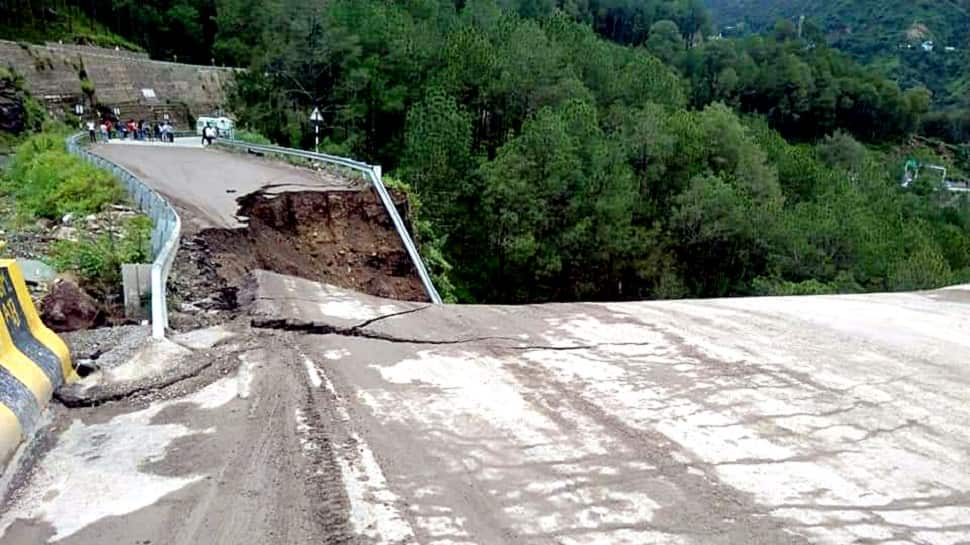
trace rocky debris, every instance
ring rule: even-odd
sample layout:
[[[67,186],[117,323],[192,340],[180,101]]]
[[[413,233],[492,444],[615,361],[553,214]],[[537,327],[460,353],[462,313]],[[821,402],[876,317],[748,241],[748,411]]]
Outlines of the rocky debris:
[[[58,240],[78,241],[81,237],[92,237],[108,232],[121,235],[123,221],[136,216],[138,212],[128,206],[112,205],[100,213],[79,218],[72,214],[67,214],[58,220],[43,218],[39,219],[32,225],[7,232],[0,231],[0,234],[8,244],[6,250],[8,254],[21,258],[42,260],[48,253],[49,245]],[[12,215],[14,211],[7,209],[2,209],[0,215]]]
[[[47,232],[37,229],[18,229],[14,230],[0,230],[0,239],[4,240],[7,244],[4,250],[4,255],[27,259],[37,259],[42,260],[47,253],[47,248],[53,239]]]
[[[62,240],[77,241],[79,238],[78,233],[78,229],[70,226],[62,225],[56,227],[52,232],[52,237],[57,240]]]
[[[68,332],[61,335],[69,347],[75,364],[97,369],[107,369],[115,367],[129,360],[150,339],[151,329],[149,325],[125,325],[120,326]]]
[[[64,230],[73,230],[74,233],[81,232],[86,236],[96,236],[106,233],[110,233],[118,235],[122,234],[124,222],[138,215],[137,211],[129,207],[120,205],[111,205],[109,208],[99,213],[79,217],[69,214],[62,218],[62,224],[59,229]]]
[[[102,355],[98,361],[111,358],[112,366],[102,365],[81,381],[64,385],[55,392],[55,397],[66,407],[87,407],[127,399],[137,399],[148,402],[171,398],[199,389],[198,382],[209,383],[235,369],[240,362],[239,354],[265,344],[265,340],[254,335],[243,335],[239,342],[224,342],[239,335],[232,330],[248,331],[248,326],[243,323],[233,323],[223,328],[220,338],[214,342],[210,339],[202,343],[209,348],[191,349],[170,340],[155,340],[147,337],[135,346],[122,350],[114,349]],[[211,331],[202,335],[213,336]]]
[[[106,233],[117,235],[123,234],[123,225],[125,221],[138,215],[137,211],[126,205],[112,205],[99,213],[79,217],[74,214],[67,214],[55,220],[44,218],[38,219],[32,224],[7,231],[0,230],[0,238],[7,243],[4,254],[23,260],[30,260],[41,264],[30,268],[42,267],[45,271],[52,245],[60,241],[77,241],[101,236]],[[28,287],[36,304],[40,306],[47,291],[50,278],[31,281],[31,276],[28,271],[24,270],[27,275]],[[12,217],[15,213],[9,203],[0,206],[0,217]],[[108,314],[119,319],[123,316],[114,306],[108,305]],[[42,272],[49,277],[49,272]]]
[[[105,320],[105,314],[93,298],[88,294],[73,280],[67,277],[60,277],[51,284],[48,292],[41,301],[41,317],[45,324],[56,332],[64,332],[90,329],[102,324]]]

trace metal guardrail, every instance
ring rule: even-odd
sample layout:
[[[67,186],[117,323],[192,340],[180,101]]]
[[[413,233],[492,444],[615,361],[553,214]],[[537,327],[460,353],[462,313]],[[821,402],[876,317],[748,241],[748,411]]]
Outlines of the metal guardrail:
[[[218,139],[217,144],[247,151],[300,157],[335,165],[353,170],[361,173],[371,182],[391,219],[398,234],[417,272],[429,298],[434,304],[441,304],[442,300],[408,231],[382,180],[381,170],[380,166],[376,166],[342,157],[277,146],[253,144],[236,140]]]
[[[140,211],[146,214],[152,221],[151,251],[153,260],[151,268],[151,298],[152,336],[158,339],[164,338],[168,325],[168,312],[166,292],[167,281],[178,249],[181,235],[181,220],[175,209],[161,196],[141,181],[127,169],[113,162],[91,153],[83,145],[87,137],[83,132],[67,138],[66,145],[69,152],[96,166],[112,173],[125,185],[132,200]]]

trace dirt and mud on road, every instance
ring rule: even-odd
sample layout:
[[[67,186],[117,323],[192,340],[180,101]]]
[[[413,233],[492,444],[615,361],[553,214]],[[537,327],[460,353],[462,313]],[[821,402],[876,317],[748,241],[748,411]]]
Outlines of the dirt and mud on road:
[[[325,437],[333,419],[326,404],[320,404],[306,379],[302,358],[287,335],[254,333],[242,322],[175,339],[185,344],[156,349],[155,362],[162,350],[167,364],[147,375],[139,364],[113,370],[114,382],[92,377],[59,395],[74,408],[56,407],[37,462],[17,482],[0,515],[0,543],[20,545],[50,543],[85,545],[95,543],[251,545],[352,543],[352,533],[346,516],[347,506],[339,471]]]
[[[50,446],[0,516],[0,544],[45,543],[324,543],[456,545],[736,545],[896,543],[957,545],[970,539],[970,396],[970,373],[965,364],[970,287],[912,294],[503,307],[434,305],[385,299],[271,272],[256,272],[242,302],[246,315],[229,325],[176,337],[178,366],[121,396],[111,383],[83,387],[56,416]]]

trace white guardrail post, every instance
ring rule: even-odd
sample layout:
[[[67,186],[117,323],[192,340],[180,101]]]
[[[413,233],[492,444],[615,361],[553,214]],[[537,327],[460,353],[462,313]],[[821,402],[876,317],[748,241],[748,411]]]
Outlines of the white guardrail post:
[[[152,336],[157,339],[164,338],[168,327],[167,282],[178,249],[181,232],[181,220],[175,209],[166,200],[123,167],[90,152],[80,144],[87,135],[80,133],[67,138],[66,145],[69,152],[92,164],[117,176],[127,189],[131,199],[140,211],[152,219],[153,227],[151,241],[152,262],[151,273],[151,302]]]
[[[217,144],[259,153],[274,154],[299,157],[322,162],[353,170],[359,172],[371,182],[390,218],[418,274],[424,288],[431,302],[435,304],[441,304],[442,300],[437,290],[414,242],[389,193],[383,183],[381,167],[341,157],[295,149],[269,145],[252,144],[235,140],[217,139]]]

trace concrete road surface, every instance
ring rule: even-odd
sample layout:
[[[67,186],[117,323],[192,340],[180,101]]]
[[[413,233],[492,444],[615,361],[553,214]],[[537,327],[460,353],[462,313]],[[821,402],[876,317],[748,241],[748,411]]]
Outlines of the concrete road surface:
[[[913,294],[505,307],[433,306],[382,300],[275,274],[260,273],[252,298],[252,325],[219,349],[225,360],[171,392],[59,413],[51,448],[0,518],[1,543],[296,543],[606,545],[683,544],[956,544],[970,542],[970,287]]]
[[[260,190],[274,193],[292,191],[347,189],[351,182],[331,175],[239,153],[175,144],[145,144],[136,141],[111,144],[99,144],[93,148],[92,152],[123,166],[176,205],[182,213],[184,227],[190,231],[212,227],[229,228],[242,226],[237,215],[239,197]]]

